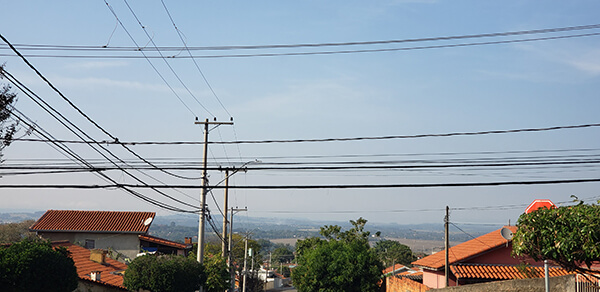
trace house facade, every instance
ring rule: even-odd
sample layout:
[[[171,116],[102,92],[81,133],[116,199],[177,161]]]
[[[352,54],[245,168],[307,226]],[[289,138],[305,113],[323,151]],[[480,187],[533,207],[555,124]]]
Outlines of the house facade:
[[[504,238],[501,233],[502,228],[492,232],[457,245],[448,249],[449,275],[449,286],[457,286],[503,280],[544,277],[543,262],[527,258],[517,258],[512,256],[512,241]],[[412,265],[423,269],[423,284],[430,288],[446,288],[445,271],[445,250],[415,261]],[[560,276],[570,274],[565,270],[555,266],[548,269],[551,277]],[[516,232],[516,226],[504,226],[512,232]]]
[[[185,255],[191,248],[191,244],[183,244],[151,236],[147,234],[155,216],[155,212],[109,211],[49,210],[44,214],[28,229],[43,238],[53,241],[65,241],[90,249],[102,249],[125,258],[134,259],[142,251],[155,251],[166,254],[178,254]]]

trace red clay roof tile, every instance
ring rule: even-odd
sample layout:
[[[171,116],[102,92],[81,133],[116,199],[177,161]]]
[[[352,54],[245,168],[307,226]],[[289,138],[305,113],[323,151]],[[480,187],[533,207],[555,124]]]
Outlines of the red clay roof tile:
[[[544,267],[526,267],[503,265],[475,264],[458,264],[456,265],[450,265],[450,269],[457,278],[504,280],[513,279],[536,278],[544,277]],[[571,273],[564,269],[557,267],[549,267],[549,276],[552,277],[567,275]]]
[[[168,246],[179,249],[184,249],[191,248],[192,246],[164,239],[148,235],[138,235],[139,239],[142,240]]]
[[[101,264],[90,260],[90,250],[68,242],[69,241],[62,241],[60,242],[53,242],[53,246],[62,246],[68,249],[75,264],[79,278],[88,281],[97,282],[99,281],[92,281],[89,275],[93,271],[100,271],[101,279],[100,283],[110,286],[114,286],[119,288],[126,289],[123,285],[123,277],[110,272],[122,271],[127,269],[127,265],[107,257],[105,262],[107,264]]]
[[[500,247],[506,244],[507,240],[502,237],[500,233],[501,228],[492,232],[454,246],[449,249],[449,264],[456,263],[474,256]],[[412,263],[413,265],[437,270],[443,268],[445,264],[445,250],[444,250],[418,260]],[[510,229],[513,233],[516,232],[516,226],[504,226]]]
[[[114,211],[88,211],[66,210],[49,210],[29,228],[32,231],[51,231],[74,232],[99,232],[122,233],[135,233],[146,234],[155,215],[155,212],[136,212]]]

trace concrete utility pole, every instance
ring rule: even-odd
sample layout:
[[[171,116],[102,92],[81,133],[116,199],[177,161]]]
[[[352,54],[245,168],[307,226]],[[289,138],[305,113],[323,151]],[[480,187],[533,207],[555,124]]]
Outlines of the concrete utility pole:
[[[228,257],[227,264],[230,269],[231,277],[232,281],[231,282],[231,290],[229,291],[234,291],[235,289],[235,272],[232,268],[231,270],[232,262],[232,256],[233,242],[232,238],[233,230],[233,214],[242,211],[247,211],[247,208],[241,209],[234,209],[232,206],[230,213],[230,218],[229,222],[230,226],[229,239],[229,246],[228,248],[229,252]],[[244,270],[245,268],[245,262],[244,264]],[[246,235],[246,239],[247,237],[249,235]]]
[[[199,124],[204,125],[204,138],[203,161],[202,188],[201,199],[200,197],[201,211],[199,217],[199,222],[197,258],[197,262],[203,263],[204,249],[204,242],[206,211],[206,197],[208,189],[207,161],[208,141],[209,125],[233,125],[233,121],[227,122],[219,122],[215,121],[211,122],[207,119],[203,122],[201,122],[196,118],[195,124]]]
[[[227,259],[227,239],[226,241],[227,235],[227,222],[228,200],[228,187],[229,171],[225,169],[225,184],[224,195],[223,220],[222,237],[223,241],[222,242],[222,254],[223,258]]]
[[[449,285],[449,208],[450,207],[446,206],[446,214],[444,219],[445,237],[445,286],[448,287]]]

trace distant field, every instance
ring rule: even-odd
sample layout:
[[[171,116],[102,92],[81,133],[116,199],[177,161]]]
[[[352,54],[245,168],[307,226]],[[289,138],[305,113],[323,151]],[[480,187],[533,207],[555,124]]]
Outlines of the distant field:
[[[410,247],[413,252],[423,252],[427,254],[431,254],[432,252],[436,252],[440,251],[444,249],[444,241],[430,240],[404,239],[405,238],[385,238],[385,239],[397,241]],[[272,239],[269,241],[276,243],[290,244],[290,245],[294,246],[298,238],[281,238],[277,239]],[[458,244],[462,242],[455,242],[451,241],[449,245],[453,246]]]

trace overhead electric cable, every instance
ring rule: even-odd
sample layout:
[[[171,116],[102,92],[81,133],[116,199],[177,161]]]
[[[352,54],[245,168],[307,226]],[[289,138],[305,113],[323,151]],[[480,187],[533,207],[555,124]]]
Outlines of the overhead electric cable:
[[[350,184],[328,185],[241,185],[227,186],[228,189],[255,189],[270,190],[293,189],[375,189],[416,188],[430,188],[453,187],[475,187],[496,186],[519,185],[537,185],[560,184],[587,183],[600,182],[600,178],[592,178],[588,179],[573,179],[551,180],[529,181],[508,181],[486,182],[443,183],[404,184]],[[170,188],[193,189],[199,189],[203,186],[191,185],[140,185],[118,183],[107,185],[81,185],[65,184],[25,185],[21,184],[17,185],[8,184],[0,185],[0,188],[21,189],[93,189],[116,188]],[[226,188],[226,186],[215,186],[212,189],[221,189]]]
[[[44,81],[64,100],[81,115],[89,121],[93,125],[98,129],[111,138],[113,142],[118,143],[118,138],[112,135],[93,120],[78,107],[70,100],[59,90],[20,53],[5,37],[0,34],[0,38],[11,47],[16,54]],[[143,161],[152,166],[153,164],[142,157],[125,145],[121,144],[122,147],[139,159]],[[172,176],[184,179],[201,179],[198,177],[189,177],[181,176],[174,173],[164,172]],[[89,140],[85,144],[91,145]],[[161,168],[156,167],[157,171]],[[2,71],[8,74],[6,70]],[[80,137],[82,141],[86,140]],[[97,141],[92,142],[97,144]],[[65,118],[66,121],[70,122]]]
[[[286,143],[304,143],[327,142],[340,142],[351,141],[374,140],[408,139],[425,138],[443,137],[464,136],[471,136],[497,134],[505,134],[531,132],[538,132],[562,130],[600,127],[600,123],[592,123],[590,124],[571,125],[536,128],[527,128],[504,130],[494,130],[470,132],[433,133],[427,134],[405,135],[376,136],[366,137],[329,138],[315,139],[302,139],[280,140],[251,140],[229,141],[208,141],[207,144],[263,144]],[[205,142],[193,141],[165,142],[153,141],[136,141],[132,142],[114,141],[99,141],[95,142],[89,141],[75,141],[63,140],[64,143],[94,143],[111,144],[134,145],[201,145]],[[30,139],[20,139],[17,141],[38,141]]]
[[[12,84],[16,86],[55,119],[74,134],[80,139],[86,141],[84,139],[93,140],[90,136],[74,124],[46,102],[40,97],[4,69],[2,73]],[[97,144],[87,144],[99,154],[121,170],[121,171],[140,183],[145,184],[142,180],[133,175],[128,171],[118,165],[102,152],[94,146],[97,146],[116,159],[121,160],[110,151],[101,145]],[[168,198],[182,204],[195,208],[195,206],[184,202],[169,195],[157,189],[153,190]],[[103,173],[97,173],[113,182],[113,180]],[[120,160],[123,164],[124,161]]]
[[[363,53],[376,53],[419,50],[464,47],[490,45],[543,41],[564,39],[585,37],[598,36],[600,33],[594,33],[567,35],[561,36],[532,38],[528,38],[509,40],[481,42],[465,43],[438,45],[421,46],[377,49],[348,50],[328,51],[304,52],[276,53],[235,54],[221,55],[203,55],[183,56],[179,55],[163,56],[150,56],[146,55],[142,57],[135,55],[65,55],[40,54],[28,54],[27,57],[38,58],[74,58],[97,59],[133,59],[144,58],[149,59],[160,58],[183,59],[196,58],[201,59],[224,58],[240,58],[263,57],[298,56],[323,55],[348,54]],[[9,54],[0,54],[0,56],[13,56]]]
[[[210,112],[198,99],[183,81],[160,51],[157,46],[153,39],[147,31],[145,26],[141,22],[141,21],[131,7],[127,1],[128,0],[123,0],[126,5],[140,26],[152,44],[156,49],[157,53],[161,56],[161,58],[176,78],[180,83],[193,98],[203,109],[213,117],[216,116]]]
[[[210,46],[199,47],[195,46],[185,46],[189,50],[208,50],[212,51],[225,50],[244,50],[293,48],[316,47],[357,46],[355,45],[375,45],[401,43],[428,42],[433,41],[442,41],[477,38],[500,37],[535,34],[553,33],[594,29],[600,28],[600,24],[592,24],[588,25],[570,26],[564,27],[502,32],[462,35],[446,36],[430,37],[407,39],[401,39],[368,41],[342,42],[284,44],[250,45]],[[129,47],[117,46],[113,47],[103,46],[60,45],[38,44],[14,44],[26,50],[91,50],[96,51],[100,50],[121,51],[141,51],[139,50],[149,51],[157,49],[163,51],[180,51],[185,48],[173,46],[152,48],[146,47]],[[170,17],[170,13],[167,11]]]

